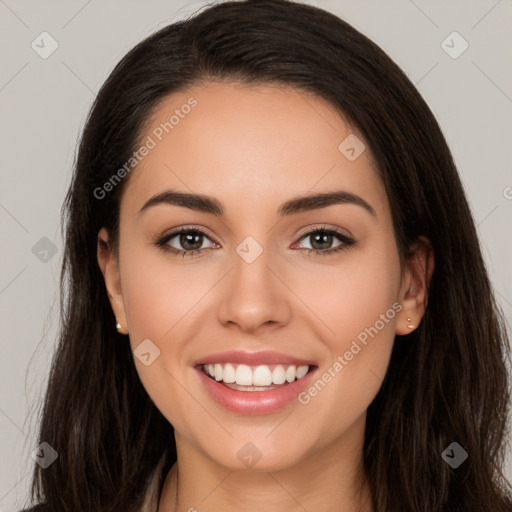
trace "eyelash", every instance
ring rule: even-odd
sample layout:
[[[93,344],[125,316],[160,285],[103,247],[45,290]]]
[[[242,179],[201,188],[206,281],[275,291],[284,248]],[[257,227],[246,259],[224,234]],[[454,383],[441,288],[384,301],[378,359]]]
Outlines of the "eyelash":
[[[336,247],[325,250],[303,248],[299,250],[304,251],[310,254],[325,256],[330,256],[345,250],[356,244],[355,240],[331,228],[324,227],[320,227],[305,233],[300,236],[299,241],[303,240],[314,234],[320,233],[333,235],[339,239],[342,243]],[[198,234],[202,235],[215,243],[208,235],[199,229],[188,227],[181,227],[159,239],[155,243],[156,246],[166,253],[169,253],[175,256],[192,257],[197,255],[206,249],[187,250],[189,251],[176,249],[167,245],[168,242],[177,235],[185,233],[192,234]]]

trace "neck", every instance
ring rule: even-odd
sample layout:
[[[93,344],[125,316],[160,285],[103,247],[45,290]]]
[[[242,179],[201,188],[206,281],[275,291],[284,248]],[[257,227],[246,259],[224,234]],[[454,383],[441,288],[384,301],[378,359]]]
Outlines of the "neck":
[[[177,434],[178,461],[168,473],[161,495],[158,512],[205,512],[221,510],[225,512],[253,512],[257,510],[271,510],[275,512],[303,512],[307,510],[366,512],[373,512],[369,490],[362,468],[362,445],[364,429],[355,429],[356,437],[339,439],[311,455],[302,458],[294,466],[275,471],[235,471],[217,464],[184,440]]]

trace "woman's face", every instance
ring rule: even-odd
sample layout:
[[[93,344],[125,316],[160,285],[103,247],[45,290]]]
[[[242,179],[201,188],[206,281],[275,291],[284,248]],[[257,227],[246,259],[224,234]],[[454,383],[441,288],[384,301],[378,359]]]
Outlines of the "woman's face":
[[[102,261],[112,306],[119,321],[127,328],[138,374],[151,399],[174,427],[179,452],[187,452],[232,469],[251,467],[269,472],[319,457],[337,446],[361,447],[366,412],[384,379],[396,331],[405,335],[411,310],[407,307],[410,274],[401,269],[386,192],[362,140],[326,101],[292,88],[211,83],[171,95],[155,111],[138,147],[140,162],[132,172],[122,197],[120,216],[119,266],[114,258]],[[310,199],[318,194],[338,194],[320,199]],[[174,234],[181,227],[192,231]],[[213,378],[203,373],[211,368]],[[254,382],[259,390],[248,390]]]

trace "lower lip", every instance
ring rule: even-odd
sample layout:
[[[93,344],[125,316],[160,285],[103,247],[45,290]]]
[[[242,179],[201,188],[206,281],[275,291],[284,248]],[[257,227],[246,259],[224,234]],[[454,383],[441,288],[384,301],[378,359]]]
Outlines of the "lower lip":
[[[199,376],[206,389],[214,400],[222,406],[230,411],[247,415],[260,415],[275,412],[283,408],[296,398],[308,385],[317,369],[316,367],[310,370],[306,376],[293,382],[268,391],[240,391],[231,389],[211,378],[206,375],[199,366],[195,368]]]

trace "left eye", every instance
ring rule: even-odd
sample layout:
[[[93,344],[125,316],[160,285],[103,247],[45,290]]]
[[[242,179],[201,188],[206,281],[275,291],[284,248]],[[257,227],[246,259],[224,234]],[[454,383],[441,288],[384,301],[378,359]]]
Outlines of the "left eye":
[[[310,240],[314,244],[321,247],[310,247],[305,249],[310,250],[325,252],[333,249],[343,244],[343,242],[347,243],[347,240],[345,236],[333,231],[327,230],[315,230],[307,233],[301,237],[301,240]],[[334,247],[328,247],[333,243],[334,237],[341,241],[339,245]]]

